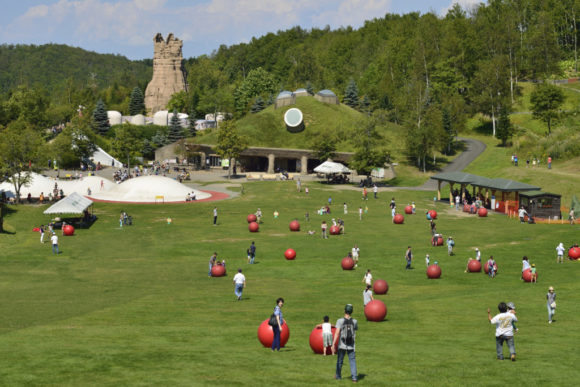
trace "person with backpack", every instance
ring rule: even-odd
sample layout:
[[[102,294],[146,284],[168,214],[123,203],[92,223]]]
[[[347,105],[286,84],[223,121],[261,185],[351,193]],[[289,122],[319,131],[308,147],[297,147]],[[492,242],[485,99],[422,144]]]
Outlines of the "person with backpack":
[[[273,352],[275,350],[280,351],[280,338],[282,330],[282,326],[284,323],[283,315],[281,311],[281,307],[282,307],[284,303],[284,299],[280,297],[276,300],[276,304],[273,315],[275,316],[276,321],[274,325],[272,325],[274,336],[271,348]]]
[[[352,382],[357,382],[358,378],[355,353],[355,344],[356,332],[358,329],[358,325],[357,320],[352,318],[353,308],[352,304],[347,304],[344,309],[344,317],[337,320],[336,325],[336,329],[333,342],[333,347],[338,344],[337,361],[336,368],[335,379],[340,380],[341,378],[341,371],[345,353],[348,357],[350,366]]]

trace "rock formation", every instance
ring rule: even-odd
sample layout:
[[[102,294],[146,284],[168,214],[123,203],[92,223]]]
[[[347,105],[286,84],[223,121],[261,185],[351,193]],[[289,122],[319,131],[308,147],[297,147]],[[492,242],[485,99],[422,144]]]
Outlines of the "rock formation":
[[[164,110],[172,95],[175,93],[186,90],[186,85],[182,61],[182,46],[183,42],[170,33],[165,41],[161,33],[157,33],[154,38],[153,77],[146,89],[145,96],[145,105],[148,112],[152,114],[160,110]]]

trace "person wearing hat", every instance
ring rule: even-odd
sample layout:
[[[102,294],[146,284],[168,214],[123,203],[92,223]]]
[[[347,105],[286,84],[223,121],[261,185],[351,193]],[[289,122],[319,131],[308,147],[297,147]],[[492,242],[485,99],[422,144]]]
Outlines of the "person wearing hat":
[[[513,302],[509,302],[507,303],[508,311],[509,313],[516,314],[515,308],[515,304]],[[515,333],[519,332],[518,331],[515,321],[512,321],[512,326]]]
[[[535,264],[532,264],[531,267],[530,271],[531,275],[531,282],[537,283],[537,277]]]
[[[556,247],[557,255],[557,263],[563,263],[564,260],[563,255],[564,257],[565,248],[562,242],[560,242],[560,244]]]
[[[550,324],[554,321],[553,317],[555,313],[556,305],[556,292],[555,294],[554,289],[551,285],[546,296],[547,300],[547,307],[548,311],[549,323]]]
[[[345,354],[348,356],[350,366],[352,382],[357,382],[358,378],[355,353],[355,346],[356,332],[358,329],[358,325],[357,320],[352,318],[353,308],[352,304],[347,304],[344,309],[344,317],[337,320],[335,327],[336,327],[333,343],[333,348],[338,342],[338,347],[336,368],[335,379],[340,380],[341,378],[341,371]]]

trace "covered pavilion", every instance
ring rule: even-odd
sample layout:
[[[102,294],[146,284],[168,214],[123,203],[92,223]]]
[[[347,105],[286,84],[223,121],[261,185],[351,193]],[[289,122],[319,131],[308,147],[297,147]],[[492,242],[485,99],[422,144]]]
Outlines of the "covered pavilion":
[[[438,184],[437,195],[438,200],[441,200],[441,188],[443,183],[449,183],[449,187],[450,203],[454,203],[454,185],[459,183],[460,187],[458,192],[462,199],[466,196],[468,186],[472,187],[471,197],[482,197],[484,202],[488,208],[498,211],[507,213],[517,209],[519,205],[519,193],[529,191],[537,191],[542,188],[508,179],[498,178],[492,179],[464,172],[444,172],[432,176],[431,179],[437,180]],[[491,201],[488,195],[491,190]],[[501,193],[501,197],[498,197],[498,193]],[[486,191],[482,195],[482,190]]]

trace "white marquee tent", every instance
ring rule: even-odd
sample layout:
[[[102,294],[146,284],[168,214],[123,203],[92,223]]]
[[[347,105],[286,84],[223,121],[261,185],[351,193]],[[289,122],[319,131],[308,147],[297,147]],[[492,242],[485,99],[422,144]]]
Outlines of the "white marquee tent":
[[[330,161],[325,161],[325,162],[315,168],[314,169],[315,172],[319,173],[328,174],[345,173],[349,173],[352,171],[344,165],[343,164]]]
[[[75,192],[74,192],[69,195],[54,204],[46,210],[45,209],[44,214],[83,214],[85,210],[93,204],[91,200],[86,198]]]

